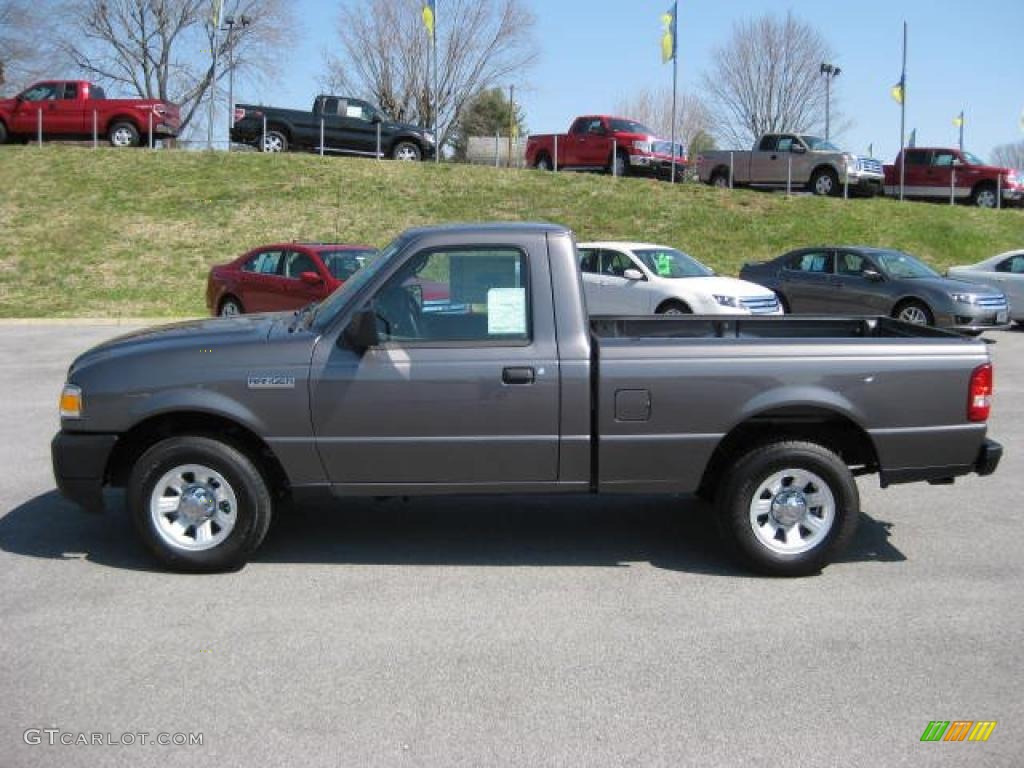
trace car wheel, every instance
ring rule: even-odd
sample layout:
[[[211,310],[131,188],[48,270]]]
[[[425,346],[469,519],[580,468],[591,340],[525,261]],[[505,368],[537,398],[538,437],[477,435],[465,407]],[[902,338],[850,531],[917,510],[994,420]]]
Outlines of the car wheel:
[[[839,189],[838,177],[834,170],[825,168],[820,170],[815,173],[811,180],[811,190],[815,195],[822,196],[833,196],[837,194]]]
[[[549,171],[553,170],[553,165],[551,159],[546,154],[542,154],[537,159],[534,165],[535,169],[543,171]]]
[[[166,565],[175,570],[193,572],[212,572],[233,569],[243,565],[265,537],[272,515],[272,500],[265,478],[248,456],[231,445],[207,437],[184,436],[165,439],[151,447],[137,461],[131,473],[128,488],[129,509],[139,535],[151,551]]]
[[[692,314],[692,310],[684,303],[677,301],[669,301],[664,303],[656,309],[656,314],[675,316]]]
[[[893,317],[898,320],[917,325],[923,325],[930,326],[934,325],[934,316],[928,306],[921,302],[914,300],[901,303],[893,310]]]
[[[982,208],[995,208],[997,205],[997,191],[993,186],[986,184],[976,189],[973,195],[973,201],[976,206]]]
[[[818,572],[844,548],[855,533],[860,512],[858,490],[853,476],[846,464],[836,453],[816,443],[797,441],[780,441],[759,446],[742,455],[723,476],[716,499],[719,526],[728,544],[744,565],[760,573],[778,576],[803,576]]]
[[[228,317],[237,316],[245,313],[239,300],[233,297],[228,297],[222,301],[219,310],[218,315],[222,317]]]
[[[260,151],[270,153],[279,153],[287,151],[288,147],[288,139],[282,132],[275,130],[271,130],[266,132],[261,141]]]
[[[729,189],[729,182],[728,175],[720,172],[714,175],[711,180],[711,186],[720,189]]]
[[[131,147],[138,146],[140,142],[139,132],[131,122],[122,121],[113,124],[109,129],[108,138],[110,144],[115,147]]]
[[[392,151],[392,157],[394,160],[411,162],[421,160],[421,152],[419,146],[413,142],[407,141],[400,141],[394,147]]]

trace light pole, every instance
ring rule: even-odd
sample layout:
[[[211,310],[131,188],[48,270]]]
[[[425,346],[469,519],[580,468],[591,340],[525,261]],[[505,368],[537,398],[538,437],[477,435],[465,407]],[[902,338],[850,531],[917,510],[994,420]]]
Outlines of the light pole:
[[[233,31],[237,23],[243,29],[252,23],[251,18],[243,14],[236,20],[234,16],[227,16],[224,21],[224,26],[223,30],[227,32],[227,49],[229,60],[229,92],[228,96],[229,102],[228,133],[228,152],[231,148],[231,140],[230,133],[235,121],[235,106],[233,90],[234,76],[234,50]]]
[[[842,69],[829,63],[822,63],[820,67],[820,73],[826,77],[826,105],[825,140],[828,141],[830,137],[830,91],[831,81],[840,75]]]

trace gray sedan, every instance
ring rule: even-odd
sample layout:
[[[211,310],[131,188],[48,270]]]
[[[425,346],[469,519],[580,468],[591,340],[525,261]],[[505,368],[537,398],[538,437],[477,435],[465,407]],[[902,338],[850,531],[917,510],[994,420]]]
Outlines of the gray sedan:
[[[771,261],[748,264],[741,270],[740,277],[772,289],[779,295],[786,313],[857,315],[887,315],[911,323],[937,326],[970,333],[1009,326],[1009,308],[1005,293],[992,287],[945,277],[911,255],[895,250],[853,246],[822,246],[793,251]]]
[[[953,267],[947,272],[948,276],[990,286],[1005,293],[1010,304],[1010,318],[1019,323],[1024,323],[1024,250],[1017,250],[1000,254],[973,265]]]

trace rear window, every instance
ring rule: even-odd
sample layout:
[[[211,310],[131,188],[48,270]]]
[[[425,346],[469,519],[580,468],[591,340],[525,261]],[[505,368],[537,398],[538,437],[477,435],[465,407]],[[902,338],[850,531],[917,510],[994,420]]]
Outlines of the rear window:
[[[832,273],[832,258],[830,253],[826,252],[806,252],[804,253],[796,254],[788,258],[785,265],[787,270],[809,273]]]
[[[246,260],[242,268],[243,271],[260,274],[278,274],[282,255],[281,251],[269,251],[256,254]]]

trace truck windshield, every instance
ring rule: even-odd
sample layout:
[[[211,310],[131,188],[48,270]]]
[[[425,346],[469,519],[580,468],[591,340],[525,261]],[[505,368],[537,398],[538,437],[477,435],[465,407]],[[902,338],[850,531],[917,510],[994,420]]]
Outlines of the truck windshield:
[[[987,165],[983,159],[976,155],[970,152],[964,151],[963,154],[963,158],[967,164],[973,165],[977,165],[982,166]]]
[[[715,272],[692,257],[675,249],[642,249],[633,252],[650,271],[659,277],[668,278],[683,278],[712,276]]]
[[[940,277],[939,273],[914,257],[902,252],[894,251],[883,251],[875,254],[882,270],[890,277],[896,279],[906,279]]]
[[[812,151],[833,151],[837,152],[841,151],[837,146],[822,138],[814,136],[801,136],[802,140],[807,144],[808,148]]]
[[[634,121],[623,119],[609,119],[610,131],[620,133],[631,133],[638,134],[653,135],[653,132],[646,126],[640,123]]]
[[[398,238],[377,254],[367,256],[367,263],[347,280],[329,296],[320,303],[310,321],[310,325],[325,326],[331,322],[346,304],[349,296],[354,295],[386,265],[390,262],[393,256],[405,246],[406,240],[402,238]]]

